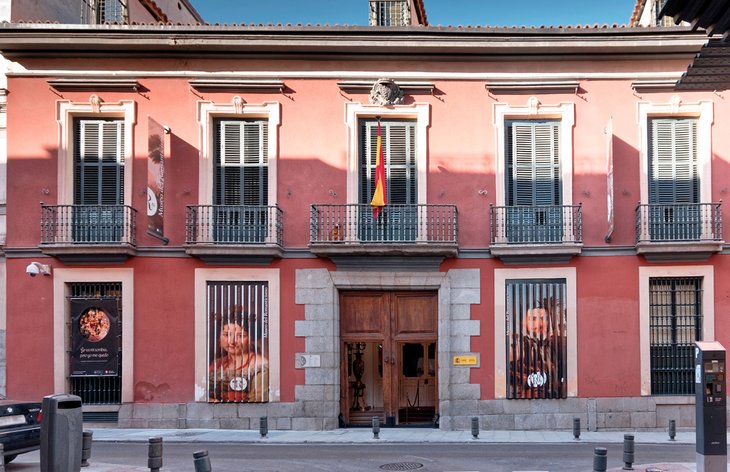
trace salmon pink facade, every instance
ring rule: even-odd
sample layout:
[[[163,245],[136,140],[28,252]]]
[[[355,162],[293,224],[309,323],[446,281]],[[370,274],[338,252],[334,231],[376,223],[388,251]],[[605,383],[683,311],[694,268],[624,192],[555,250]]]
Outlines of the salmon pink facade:
[[[693,344],[699,340],[729,343],[728,256],[723,234],[730,142],[730,111],[723,93],[677,90],[674,85],[706,38],[683,28],[569,28],[315,27],[109,26],[97,29],[60,25],[1,25],[0,50],[13,63],[8,76],[7,301],[7,388],[9,396],[29,398],[64,392],[82,396],[87,421],[116,421],[120,426],[255,428],[263,415],[272,429],[330,429],[367,423],[377,415],[385,426],[429,424],[448,430],[469,428],[473,416],[492,429],[570,429],[576,416],[591,430],[663,429],[672,418],[681,428],[694,426]],[[382,145],[388,201],[380,214],[371,212],[378,140]],[[33,262],[49,273],[28,277]]]

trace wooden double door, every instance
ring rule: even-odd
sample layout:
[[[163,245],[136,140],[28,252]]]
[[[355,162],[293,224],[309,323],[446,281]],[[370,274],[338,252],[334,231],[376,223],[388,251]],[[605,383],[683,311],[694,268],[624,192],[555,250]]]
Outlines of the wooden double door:
[[[340,293],[341,361],[341,412],[344,423],[349,426],[370,425],[374,416],[379,416],[383,426],[434,424],[438,417],[437,312],[437,293],[429,291],[349,291]]]

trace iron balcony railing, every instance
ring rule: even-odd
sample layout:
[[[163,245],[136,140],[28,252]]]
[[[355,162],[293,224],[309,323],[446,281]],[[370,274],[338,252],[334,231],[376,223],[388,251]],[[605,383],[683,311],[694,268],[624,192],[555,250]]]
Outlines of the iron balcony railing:
[[[458,245],[457,209],[455,205],[400,205],[390,204],[382,208],[380,215],[376,219],[373,214],[373,208],[368,204],[313,204],[311,208],[310,242],[314,245],[343,244],[390,244],[423,243],[442,245]]]
[[[277,206],[237,205],[188,205],[187,209],[186,222],[186,244],[193,245],[209,245],[213,244],[234,245],[239,245],[253,244],[282,246],[282,212]]]
[[[136,210],[130,206],[122,205],[41,205],[41,245],[127,245],[136,246]]]
[[[699,242],[722,241],[722,222],[721,201],[716,203],[676,204],[639,204],[636,209],[636,242],[673,242],[692,241]]]
[[[582,205],[508,206],[490,206],[491,245],[508,244],[552,245],[571,244],[582,244]]]

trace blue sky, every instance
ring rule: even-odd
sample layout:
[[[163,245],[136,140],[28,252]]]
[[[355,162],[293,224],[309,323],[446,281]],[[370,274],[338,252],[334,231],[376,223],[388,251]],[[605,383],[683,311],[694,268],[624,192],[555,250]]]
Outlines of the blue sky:
[[[636,0],[518,0],[514,2],[498,0],[424,0],[430,25],[516,26],[608,24],[628,24]],[[214,24],[268,23],[363,25],[368,23],[368,0],[190,0],[206,22]]]

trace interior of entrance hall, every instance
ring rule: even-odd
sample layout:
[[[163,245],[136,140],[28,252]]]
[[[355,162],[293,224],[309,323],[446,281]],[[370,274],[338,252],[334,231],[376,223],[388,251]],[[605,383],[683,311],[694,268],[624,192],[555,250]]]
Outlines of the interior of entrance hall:
[[[341,293],[341,336],[342,340],[341,379],[341,418],[346,426],[370,426],[374,416],[379,416],[382,426],[415,425],[435,425],[438,418],[437,378],[438,372],[436,349],[437,343],[437,295],[433,292],[362,292]]]

